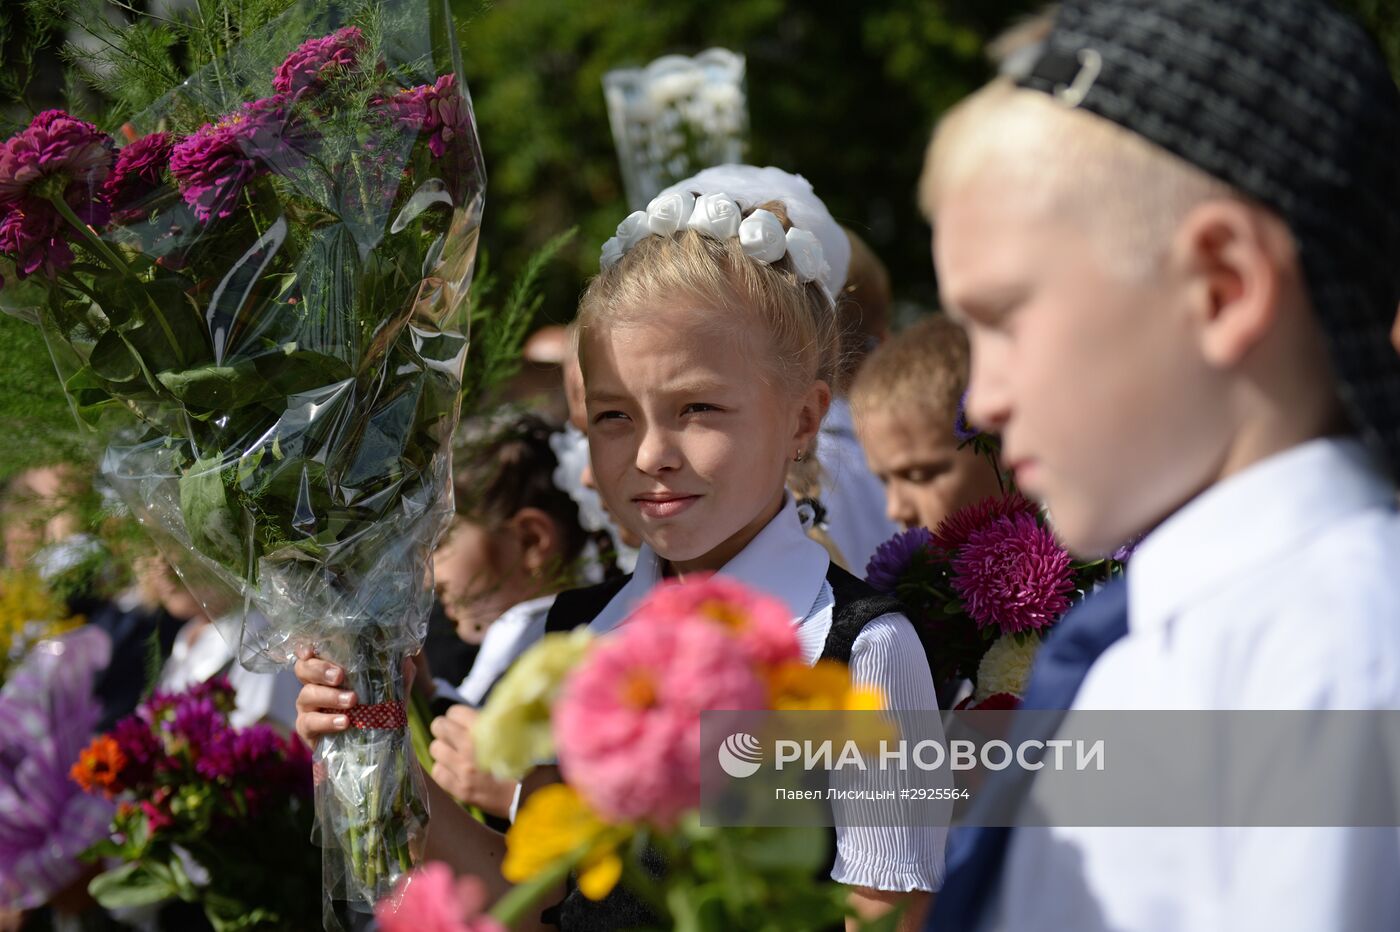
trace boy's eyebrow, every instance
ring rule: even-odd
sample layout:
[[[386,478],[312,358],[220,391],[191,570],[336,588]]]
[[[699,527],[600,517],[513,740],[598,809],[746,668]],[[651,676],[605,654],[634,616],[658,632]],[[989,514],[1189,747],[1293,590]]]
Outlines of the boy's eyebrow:
[[[599,391],[588,391],[584,394],[586,402],[609,403],[617,402],[627,400],[627,396],[618,393]]]

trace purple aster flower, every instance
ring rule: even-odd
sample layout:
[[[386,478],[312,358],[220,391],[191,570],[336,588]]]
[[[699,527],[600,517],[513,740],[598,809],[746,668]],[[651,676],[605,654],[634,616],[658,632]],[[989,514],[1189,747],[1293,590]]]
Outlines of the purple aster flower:
[[[328,36],[308,40],[300,46],[277,68],[273,82],[274,89],[280,94],[295,94],[303,90],[319,90],[339,73],[353,68],[367,45],[359,28],[351,26],[341,29]]]
[[[970,442],[982,433],[978,430],[969,426],[966,417],[966,408],[967,394],[965,390],[959,400],[953,431],[955,438],[960,444]]]
[[[229,217],[245,185],[276,167],[284,167],[301,161],[294,147],[287,138],[288,115],[283,98],[273,97],[251,102],[216,123],[208,123],[173,147],[169,166],[185,200],[202,222]]]
[[[1110,559],[1116,562],[1123,563],[1127,563],[1137,547],[1141,542],[1142,538],[1136,538],[1126,543],[1118,548],[1111,554]]]
[[[138,786],[152,779],[157,761],[164,756],[163,748],[151,729],[150,723],[139,715],[130,715],[118,722],[111,734],[128,763],[123,771],[123,782],[130,786]]]
[[[893,593],[903,575],[908,569],[916,553],[932,544],[934,536],[927,528],[918,527],[897,534],[879,546],[866,567],[866,582],[881,592]]]
[[[142,216],[139,206],[144,199],[161,187],[165,170],[169,163],[174,143],[166,132],[157,132],[136,140],[118,151],[114,165],[103,186],[103,195],[118,220],[127,223]]]
[[[101,190],[113,163],[113,140],[91,124],[72,117],[62,111],[50,110],[37,115],[28,127],[0,145],[0,250],[14,258],[21,278],[37,272],[51,276],[69,267],[74,258],[68,242],[78,235],[58,211],[51,199],[61,198],[81,221],[97,228],[108,222],[109,212]]]
[[[1070,555],[1032,515],[1021,513],[996,519],[970,535],[952,561],[952,586],[972,619],[981,628],[995,627],[1004,634],[1045,628],[1057,621],[1068,608],[1073,585]]]
[[[470,139],[472,134],[472,115],[467,99],[457,91],[455,73],[439,76],[435,83],[403,90],[383,101],[393,118],[400,126],[415,130],[428,137],[429,150],[435,158],[442,158],[447,152],[450,145],[461,145]]]

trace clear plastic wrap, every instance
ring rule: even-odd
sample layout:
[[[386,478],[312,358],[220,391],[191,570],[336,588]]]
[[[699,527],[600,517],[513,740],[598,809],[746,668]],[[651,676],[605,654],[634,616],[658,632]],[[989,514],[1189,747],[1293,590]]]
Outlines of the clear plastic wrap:
[[[432,599],[430,554],[451,515],[450,441],[457,419],[467,341],[465,312],[483,206],[485,174],[447,0],[368,0],[296,5],[122,129],[123,147],[42,115],[27,132],[65,132],[75,148],[65,188],[55,182],[30,194],[53,217],[59,249],[40,264],[7,253],[0,302],[40,323],[78,417],[94,423],[114,406],[136,416],[143,428],[108,448],[102,469],[252,670],[288,664],[302,643],[345,668],[361,702],[354,728],[317,748],[317,803],[328,893],[367,910],[420,855],[427,813],[404,719],[403,660],[421,644]]]

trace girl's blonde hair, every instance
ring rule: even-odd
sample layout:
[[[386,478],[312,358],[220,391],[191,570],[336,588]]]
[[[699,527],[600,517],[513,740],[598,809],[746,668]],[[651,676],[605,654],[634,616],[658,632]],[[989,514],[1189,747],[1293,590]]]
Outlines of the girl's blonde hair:
[[[769,265],[745,256],[737,236],[718,241],[690,229],[669,237],[648,236],[590,282],[580,302],[577,327],[579,341],[591,331],[642,319],[661,301],[672,302],[680,295],[697,299],[701,312],[714,315],[709,323],[721,330],[736,320],[757,320],[771,338],[766,352],[752,346],[751,355],[760,372],[774,380],[778,389],[798,394],[819,380],[834,388],[843,365],[841,326],[833,302],[817,281],[801,282],[786,257]],[[816,436],[801,463],[789,464],[787,487],[797,499],[818,496],[825,476],[816,455]],[[776,216],[786,230],[792,226],[782,202],[768,201],[743,213],[763,208]],[[838,563],[846,563],[827,533],[814,527],[808,534],[824,546]]]
[[[673,302],[679,295],[697,299],[703,313],[714,314],[713,324],[722,330],[735,319],[759,321],[771,339],[766,353],[754,348],[755,362],[786,391],[801,392],[817,379],[833,385],[841,363],[840,325],[832,302],[818,282],[801,282],[785,258],[769,265],[745,256],[737,237],[719,241],[689,229],[669,237],[648,236],[626,253],[617,263],[599,273],[589,284],[580,302],[578,321],[580,337],[592,331],[642,319],[660,302]],[[745,211],[745,216],[760,208],[774,214],[787,230],[792,225],[781,202],[771,201]]]

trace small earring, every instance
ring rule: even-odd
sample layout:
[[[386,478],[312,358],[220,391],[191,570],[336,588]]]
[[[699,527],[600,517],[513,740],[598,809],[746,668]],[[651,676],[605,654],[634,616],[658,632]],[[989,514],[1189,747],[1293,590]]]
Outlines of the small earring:
[[[798,450],[794,457],[793,461],[797,463],[801,463],[805,460],[806,456],[806,450]]]

